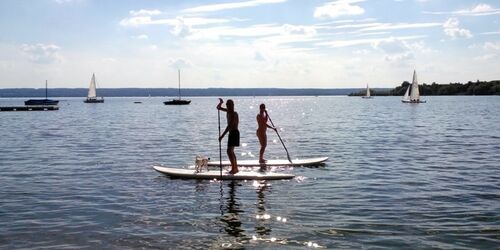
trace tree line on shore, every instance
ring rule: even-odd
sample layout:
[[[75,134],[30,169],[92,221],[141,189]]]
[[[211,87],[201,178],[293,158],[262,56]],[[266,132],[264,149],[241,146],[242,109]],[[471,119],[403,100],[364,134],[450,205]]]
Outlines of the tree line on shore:
[[[427,96],[438,95],[500,95],[500,80],[488,81],[479,81],[474,82],[470,81],[464,84],[460,83],[438,84],[434,82],[431,84],[425,84],[419,85],[419,90],[421,95]],[[411,83],[405,80],[401,85],[393,89],[387,91],[381,90],[383,91],[372,90],[371,93],[372,96],[403,96],[406,90]],[[349,94],[349,96],[358,96],[365,95],[366,89],[358,92]]]

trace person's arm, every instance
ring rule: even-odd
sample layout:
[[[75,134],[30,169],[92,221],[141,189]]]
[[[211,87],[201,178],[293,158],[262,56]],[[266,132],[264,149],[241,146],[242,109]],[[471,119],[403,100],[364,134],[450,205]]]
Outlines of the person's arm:
[[[228,123],[224,131],[220,137],[219,136],[219,141],[221,141],[226,134],[231,130],[232,130],[234,119],[234,114],[228,114]]]
[[[223,99],[221,98],[219,98],[219,103],[216,108],[221,111],[227,112],[227,109],[222,107],[223,101]]]
[[[219,142],[220,141],[222,140],[229,130],[229,126],[226,127],[226,128],[219,138]]]
[[[277,128],[270,125],[266,122],[266,124],[265,125],[269,128],[274,130],[277,131]],[[269,117],[266,109],[265,114],[266,112],[266,116],[269,120]]]

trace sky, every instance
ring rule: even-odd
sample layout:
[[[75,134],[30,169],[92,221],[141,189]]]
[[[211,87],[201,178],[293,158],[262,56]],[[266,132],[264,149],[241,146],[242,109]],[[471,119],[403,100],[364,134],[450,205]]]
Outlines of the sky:
[[[419,83],[442,83],[500,79],[500,0],[340,0],[335,1],[313,0],[242,0],[238,1],[212,0],[119,0],[32,0],[28,1],[0,0],[0,88],[40,88],[48,79],[49,87],[68,88],[86,88],[94,72],[99,87],[110,88],[134,87],[147,88],[177,87],[177,70],[181,71],[182,88],[208,88],[213,87],[236,88],[346,88],[367,86],[390,88],[398,86],[404,81],[411,81],[413,70],[417,71]]]

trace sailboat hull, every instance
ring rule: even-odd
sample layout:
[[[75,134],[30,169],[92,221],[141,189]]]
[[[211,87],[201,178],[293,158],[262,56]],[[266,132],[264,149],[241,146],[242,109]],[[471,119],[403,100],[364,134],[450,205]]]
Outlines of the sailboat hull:
[[[104,98],[100,97],[102,98],[87,98],[85,101],[84,99],[84,103],[104,103]]]
[[[164,104],[167,105],[187,105],[191,103],[191,101],[189,100],[173,100],[169,101],[165,101]]]
[[[404,103],[426,103],[426,101],[416,100],[418,101],[403,100],[401,101]]]
[[[58,105],[59,101],[58,100],[42,99],[31,99],[24,102],[26,106],[38,106],[42,105],[47,106],[51,106]]]
[[[84,103],[104,103],[104,99],[86,99],[88,100],[84,100]]]

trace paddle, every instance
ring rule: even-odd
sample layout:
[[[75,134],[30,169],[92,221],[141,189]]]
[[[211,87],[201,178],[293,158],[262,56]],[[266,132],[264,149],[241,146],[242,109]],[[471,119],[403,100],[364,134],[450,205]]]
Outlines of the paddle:
[[[220,175],[222,181],[222,159],[221,144],[221,140],[219,140],[219,139],[221,135],[220,118],[220,111],[218,108],[218,131],[219,135],[218,139],[219,143],[219,151],[220,167]],[[221,98],[220,100],[222,101]]]
[[[291,163],[292,163],[292,161],[288,151],[283,141],[280,136],[280,135],[277,130],[277,129],[275,130],[287,154],[288,161]],[[276,127],[272,121],[272,120],[267,111],[266,109],[266,114],[269,119],[270,123],[271,121],[272,126],[276,128]]]

